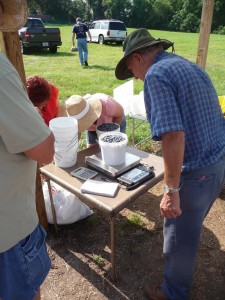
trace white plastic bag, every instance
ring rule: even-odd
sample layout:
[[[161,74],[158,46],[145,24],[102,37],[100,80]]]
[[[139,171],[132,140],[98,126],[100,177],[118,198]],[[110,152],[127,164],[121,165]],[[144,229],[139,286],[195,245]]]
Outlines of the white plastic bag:
[[[59,185],[53,182],[51,182],[53,200],[56,214],[57,224],[62,225],[70,224],[89,216],[94,213],[89,207],[80,201],[78,197],[68,191]],[[46,181],[42,186],[43,192],[48,223],[54,224],[52,213],[50,200],[48,186]]]

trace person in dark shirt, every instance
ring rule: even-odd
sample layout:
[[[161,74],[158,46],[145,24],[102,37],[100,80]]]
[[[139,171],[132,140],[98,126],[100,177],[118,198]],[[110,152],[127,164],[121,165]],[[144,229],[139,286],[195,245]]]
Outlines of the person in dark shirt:
[[[81,22],[81,18],[77,17],[79,18],[76,18],[76,23],[73,28],[72,33],[72,48],[76,47],[75,46],[75,34],[76,36],[77,41],[77,45],[79,56],[80,64],[83,65],[88,66],[88,52],[87,41],[87,37],[86,33],[88,33],[90,43],[91,41],[91,35],[88,26],[84,23]]]

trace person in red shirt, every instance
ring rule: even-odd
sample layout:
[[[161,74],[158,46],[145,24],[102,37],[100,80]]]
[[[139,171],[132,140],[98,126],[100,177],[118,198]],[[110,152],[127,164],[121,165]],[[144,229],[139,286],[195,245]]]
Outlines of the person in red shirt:
[[[32,75],[26,79],[26,85],[29,98],[38,111],[39,111],[43,118],[45,122],[48,126],[51,119],[55,118],[60,116],[60,104],[58,96],[59,92],[57,88],[42,77],[37,75]]]

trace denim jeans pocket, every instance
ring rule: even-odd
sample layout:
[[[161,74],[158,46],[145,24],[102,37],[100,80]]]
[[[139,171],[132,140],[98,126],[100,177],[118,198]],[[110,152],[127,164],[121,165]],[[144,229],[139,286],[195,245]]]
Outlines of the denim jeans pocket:
[[[45,243],[46,233],[45,231],[39,224],[34,231],[25,239],[21,242],[21,250],[23,251],[26,262],[29,275],[31,281],[34,286],[41,284],[43,280],[46,276],[50,268],[51,263],[50,260],[49,256],[47,252],[46,241]]]
[[[211,206],[211,200],[213,193],[214,195],[215,183],[215,177],[213,174],[209,174],[205,175],[199,174],[199,176],[193,176],[193,178],[185,178],[181,183],[181,187],[180,196],[182,200],[181,203],[181,207],[183,211],[203,210],[206,205],[207,209],[210,204]]]

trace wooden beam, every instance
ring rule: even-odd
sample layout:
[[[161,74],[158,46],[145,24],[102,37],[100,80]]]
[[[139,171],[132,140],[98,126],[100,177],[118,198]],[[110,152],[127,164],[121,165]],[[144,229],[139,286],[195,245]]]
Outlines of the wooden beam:
[[[3,34],[0,30],[0,51],[6,55],[7,55],[5,45]]]
[[[17,70],[23,82],[25,87],[26,87],[26,77],[25,72],[21,50],[20,42],[18,32],[0,32],[0,48],[3,53],[6,54],[9,59],[14,66]],[[40,224],[47,230],[48,228],[48,224],[46,212],[41,181],[39,167],[37,168],[36,181],[36,208],[39,219]]]
[[[44,199],[42,186],[40,173],[39,166],[39,164],[37,168],[36,179],[36,208],[39,220],[39,223],[44,227],[47,232],[48,229],[48,224],[46,211]]]
[[[19,39],[18,32],[3,32],[3,37],[5,46],[6,54],[9,59],[14,66],[17,70],[25,86],[26,86],[26,79],[24,66],[21,51],[20,41]]]
[[[203,68],[205,68],[206,64],[208,49],[209,40],[210,36],[212,20],[214,7],[215,0],[204,0],[203,3],[201,20],[200,29],[199,39],[197,55],[196,63],[202,67]]]

